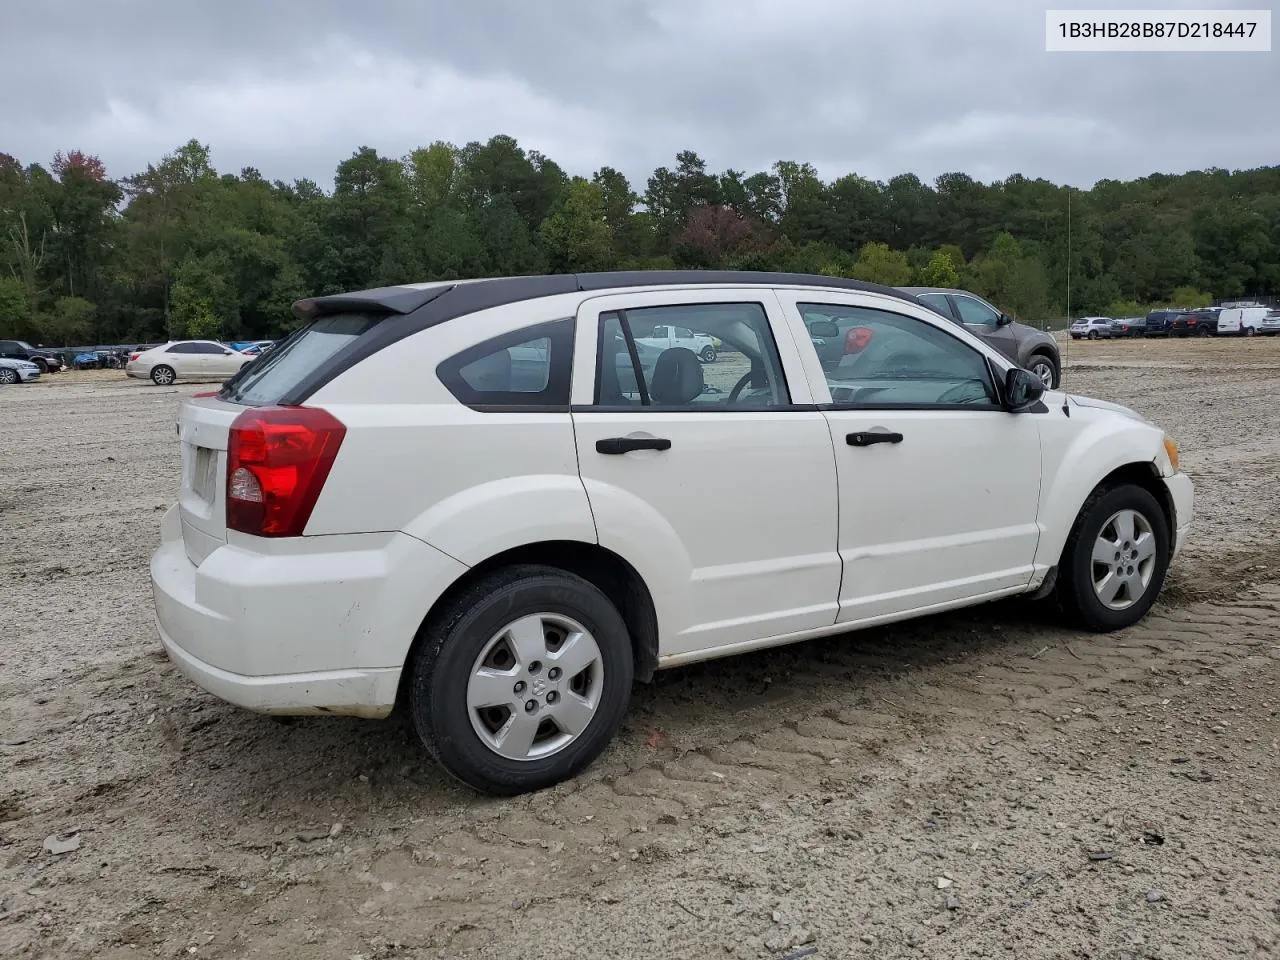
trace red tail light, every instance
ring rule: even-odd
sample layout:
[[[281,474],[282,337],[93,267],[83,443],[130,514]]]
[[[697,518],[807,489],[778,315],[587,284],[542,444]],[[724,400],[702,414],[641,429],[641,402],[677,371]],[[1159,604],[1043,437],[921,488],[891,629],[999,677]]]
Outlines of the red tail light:
[[[265,407],[248,409],[237,417],[229,431],[226,501],[227,528],[263,537],[301,537],[345,435],[345,426],[325,410],[306,407]]]
[[[140,352],[132,352],[129,357],[129,362],[136,361],[139,356],[140,356]]]
[[[845,335],[844,348],[844,354],[855,354],[864,349],[873,337],[873,332],[870,328],[855,327],[849,329]]]

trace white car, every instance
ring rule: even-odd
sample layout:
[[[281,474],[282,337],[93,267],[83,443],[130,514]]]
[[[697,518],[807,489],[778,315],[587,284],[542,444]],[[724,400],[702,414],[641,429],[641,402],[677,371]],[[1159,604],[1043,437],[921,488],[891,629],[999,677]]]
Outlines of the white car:
[[[1078,339],[1085,338],[1093,340],[1101,338],[1110,338],[1112,334],[1112,319],[1107,317],[1083,317],[1070,324],[1069,333],[1072,339]]]
[[[186,399],[179,414],[180,501],[165,514],[151,570],[160,640],[178,669],[214,695],[260,713],[385,716],[401,704],[430,752],[455,776],[483,791],[512,793],[545,787],[584,770],[619,730],[634,678],[649,680],[654,670],[1019,595],[1056,596],[1076,623],[1099,632],[1127,627],[1147,614],[1189,532],[1194,494],[1170,437],[1124,406],[1059,393],[911,295],[854,281],[812,276],[673,272],[573,275],[410,285],[302,301],[294,308],[307,325],[214,394]],[[709,388],[699,356],[687,347],[641,348],[632,331],[678,314],[682,325],[735,348],[731,389]],[[856,321],[861,332],[841,360],[823,367],[805,325],[808,316]]]
[[[242,366],[255,358],[218,342],[205,340],[172,341],[149,350],[131,353],[124,372],[130,377],[151,380],[158,385],[169,385],[180,379],[226,379],[239,371]]]
[[[1259,334],[1268,336],[1280,334],[1280,310],[1271,310],[1264,318],[1259,325],[1258,330]]]
[[[29,382],[38,380],[41,374],[40,367],[34,363],[29,361],[0,357],[0,384],[13,384]]]
[[[707,335],[696,334],[688,328],[664,323],[655,323],[650,320],[650,332],[636,332],[635,342],[660,349],[679,347],[692,350],[705,363],[715,362],[717,356],[717,339]],[[655,319],[662,319],[662,314],[655,314]]]
[[[1221,335],[1225,334],[1253,336],[1259,333],[1262,324],[1270,312],[1269,308],[1264,307],[1224,308],[1218,315],[1217,333]]]

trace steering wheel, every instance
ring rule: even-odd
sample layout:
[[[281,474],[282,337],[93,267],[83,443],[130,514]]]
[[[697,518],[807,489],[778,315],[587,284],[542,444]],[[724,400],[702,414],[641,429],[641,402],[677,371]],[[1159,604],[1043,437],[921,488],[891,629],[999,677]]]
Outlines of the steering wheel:
[[[736,402],[743,389],[749,384],[752,376],[752,372],[748,370],[737,382],[730,392],[727,403],[732,404]]]

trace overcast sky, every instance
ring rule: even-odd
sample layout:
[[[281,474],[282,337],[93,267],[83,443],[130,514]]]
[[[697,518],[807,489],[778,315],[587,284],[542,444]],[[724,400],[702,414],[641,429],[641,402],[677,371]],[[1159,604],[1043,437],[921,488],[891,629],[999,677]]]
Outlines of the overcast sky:
[[[813,162],[827,179],[852,171],[877,180],[910,170],[927,179],[955,169],[987,181],[1016,172],[1086,187],[1097,180],[1209,167],[1242,168],[1280,162],[1280,54],[1049,54],[1044,51],[1044,4],[1020,0],[275,0],[4,0],[0,41],[0,152],[46,163],[57,148],[98,153],[113,176],[128,175],[193,137],[212,146],[215,165],[224,172],[254,164],[270,179],[308,177],[330,189],[335,165],[364,143],[394,157],[439,138],[460,144],[505,132],[581,175],[607,164],[623,169],[642,192],[647,175],[682,149],[696,150],[713,169],[764,170],[779,158]],[[1161,0],[1164,7],[1263,7],[1266,3]]]

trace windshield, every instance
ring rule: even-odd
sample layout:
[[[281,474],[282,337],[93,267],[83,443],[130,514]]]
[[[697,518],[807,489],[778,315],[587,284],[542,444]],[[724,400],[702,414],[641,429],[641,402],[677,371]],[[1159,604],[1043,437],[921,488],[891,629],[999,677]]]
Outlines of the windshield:
[[[383,314],[343,313],[323,316],[296,331],[272,349],[259,355],[226,383],[218,398],[225,401],[255,406],[277,403],[323,363],[353,342],[382,319]]]

